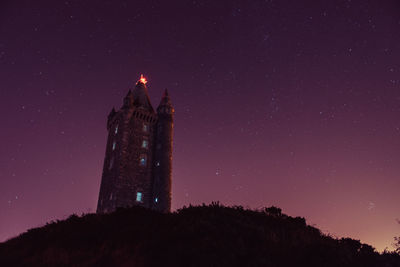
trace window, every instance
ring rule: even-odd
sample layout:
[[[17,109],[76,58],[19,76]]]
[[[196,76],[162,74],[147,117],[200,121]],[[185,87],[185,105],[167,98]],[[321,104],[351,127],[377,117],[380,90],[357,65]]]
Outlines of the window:
[[[142,166],[146,166],[147,160],[147,159],[146,155],[142,154],[140,157],[140,165]]]
[[[113,194],[111,193],[109,200],[112,200],[113,198]]]
[[[157,168],[159,165],[160,167],[160,162],[158,160],[156,163]]]
[[[148,132],[149,131],[149,127],[148,124],[144,123],[143,126],[143,132]]]
[[[112,147],[113,152],[114,151],[116,147],[116,141],[114,141]]]
[[[157,196],[154,200],[155,203],[158,203],[158,198]]]
[[[115,134],[119,133],[118,132],[118,124],[115,128]]]
[[[114,160],[114,158],[112,157],[109,164],[109,170],[111,170],[113,166]]]
[[[141,192],[137,192],[136,197],[136,201],[138,202],[142,202],[142,193]]]
[[[142,148],[146,148],[147,150],[148,146],[148,140],[143,140],[142,144]]]

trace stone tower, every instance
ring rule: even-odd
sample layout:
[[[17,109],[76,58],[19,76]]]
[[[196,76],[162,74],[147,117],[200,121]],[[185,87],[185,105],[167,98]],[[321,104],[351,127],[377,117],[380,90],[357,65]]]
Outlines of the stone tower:
[[[166,90],[156,111],[152,108],[147,91],[146,80],[142,75],[134,89],[129,91],[124,99],[122,107],[117,111],[113,108],[108,117],[107,123],[108,137],[97,209],[98,213],[114,211],[118,207],[127,207],[137,205],[163,212],[169,212],[171,207],[171,184],[173,120],[174,110],[169,95]]]

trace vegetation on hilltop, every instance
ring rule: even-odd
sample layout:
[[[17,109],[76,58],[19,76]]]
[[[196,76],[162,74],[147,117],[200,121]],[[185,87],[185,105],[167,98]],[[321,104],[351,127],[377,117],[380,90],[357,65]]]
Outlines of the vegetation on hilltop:
[[[400,255],[394,252],[377,253],[371,246],[349,238],[336,239],[321,233],[317,228],[307,225],[304,218],[287,216],[278,208],[272,207],[259,211],[248,210],[241,207],[226,207],[214,203],[210,205],[186,207],[171,214],[164,214],[138,207],[118,210],[110,214],[88,214],[81,217],[74,215],[63,221],[52,222],[40,228],[32,229],[25,233],[0,245],[0,266],[167,266],[286,266],[329,267],[333,266],[348,267],[395,267],[400,266]]]

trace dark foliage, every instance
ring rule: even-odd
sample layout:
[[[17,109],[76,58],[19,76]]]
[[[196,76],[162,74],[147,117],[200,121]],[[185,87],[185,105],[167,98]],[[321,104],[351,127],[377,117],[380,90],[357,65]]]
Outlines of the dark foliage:
[[[91,214],[80,217],[73,215],[64,221],[53,222],[41,228],[33,229],[0,245],[0,266],[271,266],[287,266],[328,267],[333,266],[350,267],[395,267],[400,266],[400,255],[393,253],[379,254],[370,246],[348,238],[338,240],[322,234],[318,229],[307,225],[304,218],[287,216],[278,208],[272,207],[259,211],[246,210],[241,207],[226,207],[214,203],[208,206],[191,206],[170,214],[163,214],[137,207],[119,210],[111,214]]]

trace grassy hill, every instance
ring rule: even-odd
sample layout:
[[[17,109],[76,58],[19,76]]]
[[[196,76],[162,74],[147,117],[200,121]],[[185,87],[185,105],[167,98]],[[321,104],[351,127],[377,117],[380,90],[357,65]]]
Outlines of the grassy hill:
[[[210,266],[305,266],[310,267],[314,266],[389,267],[400,266],[400,255],[393,253],[378,254],[371,246],[349,238],[337,239],[324,235],[316,228],[306,225],[305,219],[298,217],[294,218],[281,213],[280,209],[273,207],[260,211],[247,210],[240,207],[226,207],[214,203],[208,206],[187,207],[170,214],[163,214],[137,207],[119,210],[111,214],[90,214],[80,217],[73,215],[66,220],[49,223],[43,227],[30,230],[20,236],[0,244],[0,266]]]

